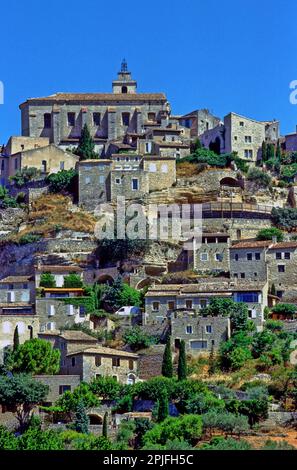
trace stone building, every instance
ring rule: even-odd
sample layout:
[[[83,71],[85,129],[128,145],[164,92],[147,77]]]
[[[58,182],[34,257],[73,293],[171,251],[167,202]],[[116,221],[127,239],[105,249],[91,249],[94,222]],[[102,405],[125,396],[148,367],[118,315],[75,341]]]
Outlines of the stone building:
[[[240,158],[254,164],[261,158],[261,149],[263,141],[275,142],[280,138],[279,121],[258,121],[230,112],[224,119],[224,123],[204,132],[201,136],[201,143],[206,147],[218,153],[225,153],[236,152]]]
[[[137,380],[137,369],[138,355],[124,351],[98,346],[67,354],[65,367],[68,373],[76,374],[80,375],[81,380],[88,382],[98,377],[105,376],[110,376],[119,382],[125,384],[134,384]]]
[[[213,348],[215,351],[219,349],[221,343],[227,341],[230,337],[231,332],[230,327],[230,318],[226,317],[201,316],[188,312],[176,310],[173,313],[171,317],[171,335],[173,344],[177,349],[183,339],[185,342],[186,352],[194,355],[195,354],[203,352],[210,352]]]
[[[268,240],[260,241],[244,241],[237,243],[230,247],[230,274],[233,279],[243,279],[254,281],[267,281],[268,277],[268,273],[266,259],[266,254],[268,249],[272,242]]]
[[[286,298],[290,301],[290,296],[296,296],[297,292],[297,241],[289,241],[287,242],[281,242],[272,244],[267,251],[266,258],[268,273],[269,285],[274,284],[277,296],[280,298]]]
[[[119,141],[123,142],[127,134],[141,134],[145,131],[147,123],[157,125],[167,120],[170,113],[170,106],[167,101],[166,96],[162,93],[137,93],[137,85],[127,68],[127,63],[123,61],[118,77],[112,84],[112,93],[58,93],[45,97],[29,99],[20,105],[22,117],[22,135],[33,137],[48,137],[50,142],[63,147],[77,146],[83,125],[87,124],[95,141],[96,149],[101,156],[106,150],[110,141]]]
[[[34,303],[35,297],[35,285],[33,276],[9,276],[0,280],[0,303],[3,304],[27,303],[29,305]]]
[[[43,265],[39,263],[39,264],[35,266],[35,284],[36,288],[40,287],[41,276],[46,273],[51,273],[54,278],[55,283],[55,287],[59,288],[64,286],[64,278],[70,274],[75,274],[79,275],[82,280],[83,278],[83,269],[78,266],[70,265],[60,265],[56,266],[52,265]]]
[[[72,392],[80,385],[80,375],[35,375],[34,379],[48,386],[49,390],[43,406],[53,406],[58,399],[67,391]]]
[[[296,131],[293,133],[285,135],[285,137],[284,150],[288,152],[296,152],[297,150],[297,128],[296,126]]]
[[[190,129],[190,134],[191,138],[195,139],[201,135],[205,132],[216,127],[220,124],[220,119],[212,114],[209,110],[205,109],[199,109],[201,110],[196,110],[189,113],[185,115],[179,117],[178,121],[179,121],[180,125]]]
[[[193,251],[189,251],[188,267],[191,267],[199,272],[229,272],[230,268],[229,252],[230,242],[230,236],[226,233],[209,233],[203,232],[201,239],[201,244],[197,244],[196,239],[193,239]]]
[[[200,279],[198,284],[161,284],[149,287],[145,297],[145,319],[146,323],[153,323],[164,322],[177,309],[189,309],[198,313],[207,306],[212,298],[230,298],[237,302],[242,302],[247,303],[250,317],[254,322],[258,328],[262,327],[264,319],[264,309],[268,303],[267,299],[268,295],[268,282],[252,282],[250,281],[234,282],[225,278],[206,278]]]
[[[110,202],[116,201],[117,196],[124,196],[127,200],[142,199],[151,191],[164,189],[173,185],[176,180],[176,166],[174,157],[161,157],[157,155],[143,155],[133,152],[122,154],[113,154],[110,159],[88,160],[80,162],[78,166],[79,180],[79,205],[88,210],[93,211],[99,203]]]
[[[40,331],[54,330],[65,327],[69,327],[75,324],[82,323],[87,320],[88,316],[84,305],[78,305],[76,301],[77,300],[84,295],[84,290],[80,288],[64,288],[44,288],[42,291],[44,296],[36,298],[36,312],[39,318],[40,324]],[[71,303],[71,299],[73,299],[73,303]]]

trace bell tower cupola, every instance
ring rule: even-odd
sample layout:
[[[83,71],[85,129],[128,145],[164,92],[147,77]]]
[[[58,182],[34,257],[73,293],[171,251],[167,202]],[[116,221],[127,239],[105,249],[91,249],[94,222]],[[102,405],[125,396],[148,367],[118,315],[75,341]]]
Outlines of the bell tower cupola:
[[[125,59],[123,59],[120,72],[118,72],[118,76],[117,79],[112,82],[112,87],[114,95],[115,94],[135,94],[136,92],[137,86],[137,82],[131,78],[131,72],[128,71],[128,68],[127,63]]]

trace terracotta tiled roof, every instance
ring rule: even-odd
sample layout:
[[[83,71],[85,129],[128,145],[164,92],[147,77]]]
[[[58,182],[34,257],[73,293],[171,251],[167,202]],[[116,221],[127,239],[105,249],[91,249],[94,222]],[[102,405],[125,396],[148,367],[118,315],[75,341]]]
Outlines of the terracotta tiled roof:
[[[94,354],[109,355],[125,357],[137,358],[140,357],[136,354],[131,353],[126,351],[113,349],[111,348],[103,347],[97,346],[99,347],[96,347],[85,349],[67,354],[67,356],[77,355],[81,354],[85,354],[96,355]]]
[[[33,277],[31,276],[9,276],[0,280],[0,283],[4,284],[5,283],[25,283],[33,280]]]
[[[41,272],[46,273],[44,272],[55,273],[60,273],[77,272],[81,272],[84,270],[83,269],[77,266],[69,265],[70,266],[64,265],[60,265],[56,266],[50,265],[43,265],[41,266],[36,266],[36,272]]]
[[[52,336],[58,336],[68,341],[86,341],[90,342],[97,343],[97,339],[81,331],[77,330],[65,330],[63,333],[58,330],[54,331],[47,331],[40,333],[39,334],[39,335]]]
[[[272,249],[278,249],[293,248],[297,248],[297,241],[288,241],[286,242],[281,242],[274,244],[269,248]]]
[[[242,241],[237,243],[231,246],[230,249],[236,249],[255,248],[265,248],[270,246],[271,244],[272,246],[272,242],[271,240],[267,240],[257,241],[256,240],[252,241],[243,241],[245,240]]]
[[[34,98],[30,98],[19,106],[23,106],[25,103],[31,103],[43,101],[48,102],[54,102],[61,101],[59,102],[70,101],[109,101],[113,102],[126,101],[167,101],[166,96],[162,93],[137,93],[133,94],[129,93],[125,94],[101,93],[57,93],[52,95],[44,97]]]

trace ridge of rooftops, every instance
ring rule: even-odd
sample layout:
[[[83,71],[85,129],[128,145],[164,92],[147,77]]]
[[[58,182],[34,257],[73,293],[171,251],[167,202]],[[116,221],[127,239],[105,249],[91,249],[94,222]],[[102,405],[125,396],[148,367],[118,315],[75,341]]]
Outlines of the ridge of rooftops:
[[[235,249],[256,248],[267,248],[272,249],[293,248],[297,248],[297,241],[292,241],[274,242],[271,240],[241,240],[243,241],[234,242],[230,248],[231,249]]]

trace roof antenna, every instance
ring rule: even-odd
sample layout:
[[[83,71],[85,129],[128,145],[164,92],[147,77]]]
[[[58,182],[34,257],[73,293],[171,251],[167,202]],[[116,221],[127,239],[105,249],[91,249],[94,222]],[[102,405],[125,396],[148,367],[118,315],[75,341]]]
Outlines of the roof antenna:
[[[128,70],[126,59],[124,58],[121,64],[121,72],[127,72]]]

